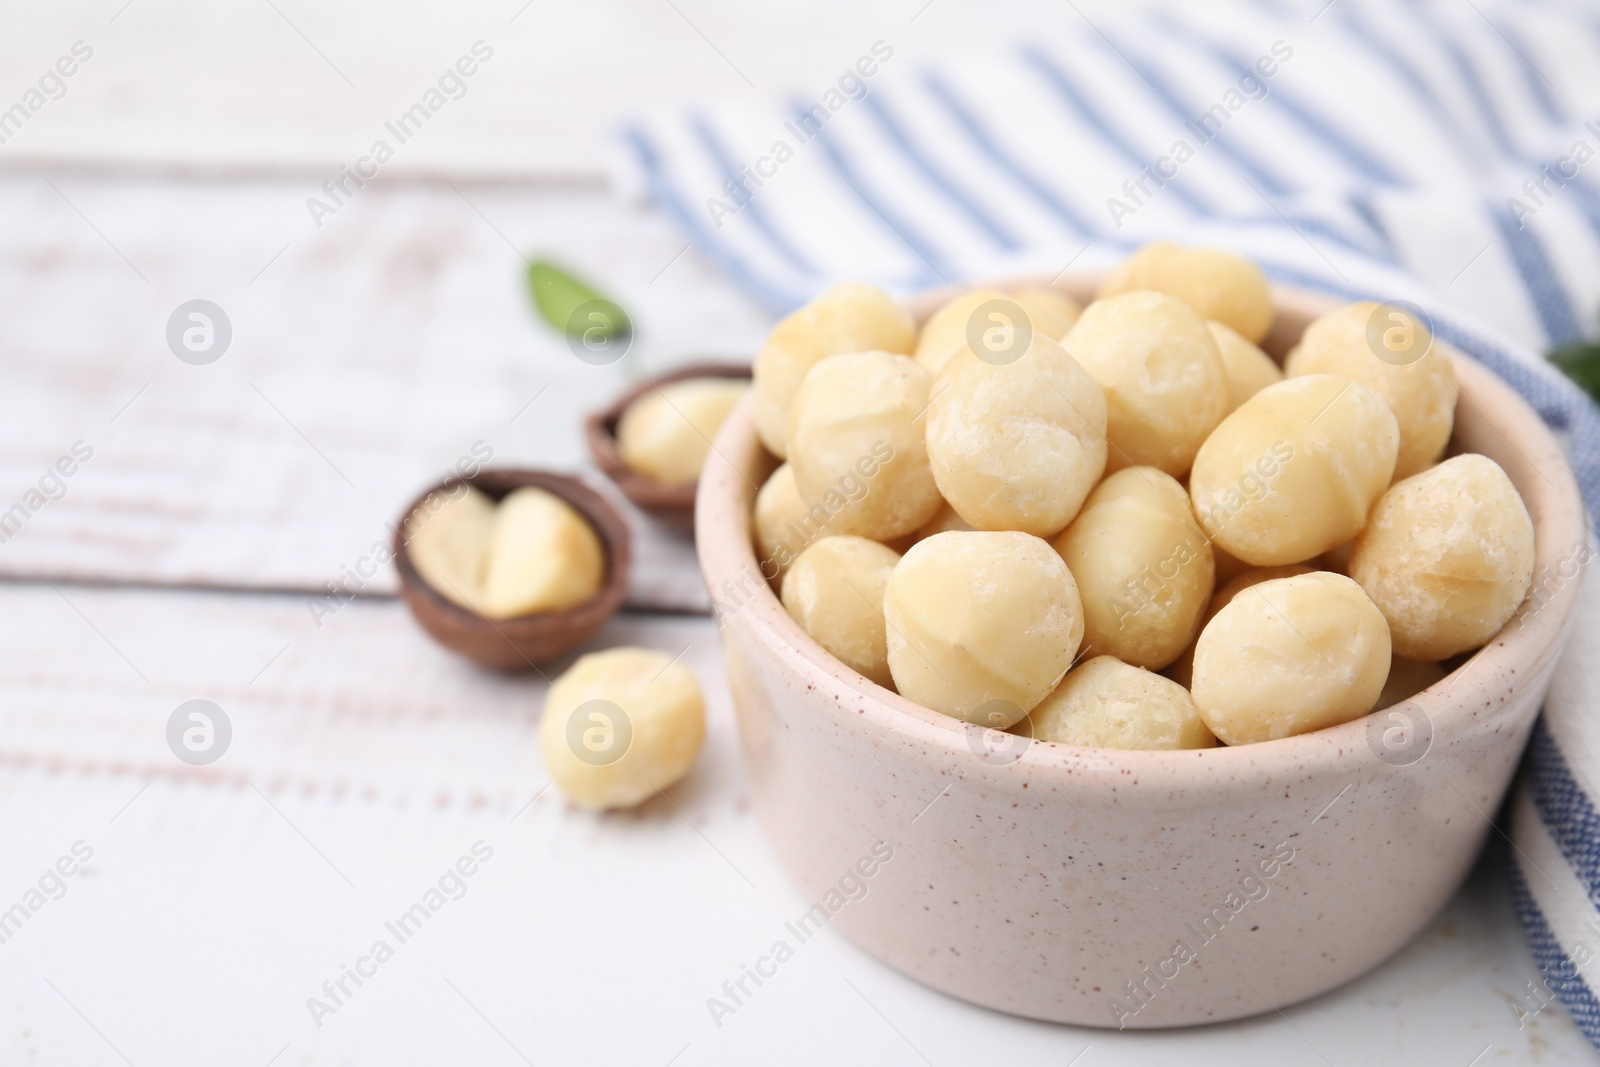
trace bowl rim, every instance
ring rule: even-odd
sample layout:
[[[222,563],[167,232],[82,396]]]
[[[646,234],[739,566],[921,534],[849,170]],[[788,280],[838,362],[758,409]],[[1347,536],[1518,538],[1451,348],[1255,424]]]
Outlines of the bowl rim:
[[[842,730],[872,735],[1003,773],[1060,775],[1059,781],[1155,796],[1175,787],[1231,789],[1289,774],[1297,776],[1379,763],[1366,738],[1375,713],[1309,733],[1245,745],[1171,751],[1099,749],[1031,739],[1014,761],[971,760],[989,750],[984,737],[990,729],[934,712],[859,675],[816,643],[787,613],[768,582],[758,579],[751,595],[734,601],[748,575],[761,576],[752,536],[753,478],[781,462],[764,451],[754,430],[747,395],[724,423],[702,475],[696,513],[696,544],[720,629],[748,630],[818,691]],[[1408,699],[1431,724],[1433,747],[1463,733],[1480,711],[1502,706],[1513,691],[1534,681],[1560,652],[1575,615],[1581,581],[1566,581],[1532,612],[1532,591],[1571,544],[1586,543],[1587,523],[1578,485],[1553,434],[1528,404],[1491,371],[1435,337],[1453,359],[1461,394],[1541,478],[1531,481],[1536,538],[1533,585],[1514,619],[1439,682]],[[919,323],[951,297],[971,289],[1046,285],[1090,302],[1107,272],[1082,271],[985,281],[941,287],[903,302]],[[1273,285],[1273,307],[1315,317],[1351,302],[1336,295]],[[1283,350],[1292,339],[1276,332],[1283,316],[1275,314],[1274,335],[1262,342]]]

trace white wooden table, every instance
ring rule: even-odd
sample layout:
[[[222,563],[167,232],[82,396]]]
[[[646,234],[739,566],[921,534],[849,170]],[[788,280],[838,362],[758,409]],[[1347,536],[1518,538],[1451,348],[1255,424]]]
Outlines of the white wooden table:
[[[705,1004],[805,906],[779,872],[750,811],[713,624],[695,614],[629,611],[596,640],[682,652],[707,689],[711,726],[704,754],[684,784],[633,814],[597,817],[570,810],[546,782],[534,739],[545,682],[482,673],[429,643],[393,597],[393,574],[381,570],[335,615],[312,610],[324,587],[366,554],[402,503],[480,441],[502,462],[581,469],[580,418],[638,374],[695,354],[748,355],[771,324],[655,215],[596,184],[595,138],[574,119],[547,120],[539,153],[508,154],[496,108],[412,170],[365,191],[319,231],[304,211],[310,179],[362,126],[349,99],[330,105],[325,139],[188,143],[146,105],[117,133],[118,77],[214,131],[242,112],[174,89],[297,63],[245,112],[290,116],[338,79],[286,22],[292,17],[369,90],[406,81],[356,46],[361,18],[272,5],[209,27],[193,5],[139,0],[122,14],[85,3],[1,16],[0,68],[32,70],[93,22],[112,78],[83,82],[0,157],[0,508],[3,512],[80,440],[94,453],[0,550],[0,1063],[64,1064],[965,1063],[1404,1063],[1597,1062],[1558,1009],[1519,1025],[1511,1007],[1535,975],[1492,856],[1431,930],[1376,972],[1315,1002],[1231,1025],[1160,1034],[1122,1034],[1030,1023],[951,1001],[881,966],[825,932],[735,1017],[717,1027]],[[619,2],[521,15],[603,26],[612,35],[594,62],[676,69],[675,91],[721,90],[736,78],[692,31],[704,25],[765,82],[827,66],[826,33],[808,24],[783,63],[739,51],[758,37],[727,3],[674,11]],[[634,312],[639,337],[622,365],[589,368],[528,313],[521,257],[547,251],[601,281]],[[632,595],[639,608],[703,604],[686,544],[649,537]],[[179,362],[163,338],[172,309],[195,297],[221,305],[234,327],[228,353],[206,367]],[[180,763],[166,745],[167,718],[188,699],[214,700],[233,724],[228,752],[207,768]],[[393,32],[397,54],[429,58],[505,6],[477,5]],[[386,930],[476,844],[491,852],[403,945]],[[988,15],[955,6],[913,31],[926,48],[976,33]],[[159,78],[149,71],[209,33],[224,34],[238,63],[205,53],[194,68]],[[507,64],[514,83],[556,93],[561,72]],[[45,876],[76,845],[93,856],[69,879]],[[604,92],[606,109],[636,99],[644,75]],[[359,964],[372,973],[334,998],[325,989]],[[379,938],[396,947],[392,960],[361,965]],[[876,15],[838,10],[864,33]]]

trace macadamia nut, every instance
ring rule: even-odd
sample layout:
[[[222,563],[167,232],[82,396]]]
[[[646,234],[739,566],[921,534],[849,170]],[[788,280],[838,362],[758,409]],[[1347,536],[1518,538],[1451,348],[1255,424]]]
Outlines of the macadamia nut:
[[[909,313],[884,292],[868,284],[855,283],[837,286],[777,323],[754,362],[752,418],[762,443],[779,459],[787,456],[786,440],[790,407],[806,375],[817,363],[832,355],[875,350],[901,354],[912,353],[917,331]]]
[[[505,496],[496,509],[485,569],[479,611],[487,617],[497,619],[569,608],[592,597],[601,586],[605,568],[604,552],[598,537],[586,519],[562,498],[537,487],[522,487]]]
[[[1225,418],[1200,449],[1188,484],[1195,513],[1214,543],[1240,559],[1259,567],[1305,561],[1350,539],[1365,526],[1372,505],[1390,482],[1398,445],[1398,426],[1382,399],[1363,385],[1330,374],[1291,378],[1262,390]]]
[[[1224,323],[1254,344],[1265,338],[1275,315],[1269,282],[1259,268],[1249,260],[1234,253],[1217,249],[1187,247],[1164,243],[1152,243],[1141,248],[1111,272],[1101,290],[1101,298],[1139,290],[1154,290],[1180,299],[1203,318]]]
[[[1343,723],[1371,712],[1389,673],[1391,650],[1389,631],[1382,614],[1354,581],[1325,571],[1262,582],[1247,589],[1225,606],[1203,629],[1195,650],[1192,695],[1203,721],[1223,743],[1237,745],[1291,736]]]
[[[963,519],[948,503],[944,503],[934,517],[911,535],[911,543],[913,544],[939,533],[955,531],[972,531],[973,527]]]
[[[817,541],[800,554],[783,579],[781,600],[787,612],[822,647],[857,672],[886,688],[894,685],[889,669],[883,604],[888,578],[901,557],[896,551],[868,539],[851,536],[831,536]]]
[[[1095,656],[1070,671],[1057,688],[1012,730],[1039,740],[1089,747],[1156,750],[1214,748],[1216,739],[1200,718],[1190,694],[1179,684],[1152,672],[1120,662],[1113,655]]]
[[[1382,497],[1352,550],[1349,572],[1383,612],[1392,633],[1396,653],[1410,659],[1437,660],[1483,645],[1511,619],[1528,592],[1534,568],[1534,533],[1531,519],[1514,485],[1494,460],[1466,453],[1395,484]]]
[[[1383,305],[1381,322],[1373,322],[1381,306],[1369,301],[1353,304],[1319,318],[1308,326],[1301,340],[1285,362],[1290,377],[1318,373],[1335,374],[1360,383],[1381,396],[1397,420],[1400,437],[1394,479],[1403,479],[1422,470],[1442,454],[1451,435],[1458,388],[1450,356],[1433,342],[1427,326],[1401,307]],[[1384,346],[1385,337],[1393,337],[1394,350]]]
[[[540,726],[540,745],[550,778],[575,805],[596,810],[634,807],[677,782],[689,770],[702,744],[705,727],[703,697],[693,673],[673,656],[649,649],[625,647],[584,655],[550,685]]]
[[[1216,342],[1200,317],[1179,299],[1156,292],[1137,291],[1100,299],[1088,307],[1062,342],[1067,351],[1103,387],[1107,405],[1108,471],[1136,465],[1153,466],[1181,478],[1189,469],[1198,449],[1225,414],[1228,402],[1228,379]]]
[[[1268,386],[1284,379],[1285,373],[1265,352],[1224,323],[1212,321],[1206,324],[1222,356],[1228,383],[1228,412],[1235,410],[1248,399]]]
[[[935,388],[926,423],[926,443],[933,476],[943,497],[966,522],[978,529],[1020,531],[1040,536],[1054,535],[1072,519],[1103,472],[1107,458],[1105,397],[1100,387],[1057,342],[1035,332],[1027,349],[1016,360],[999,365],[966,356],[949,364]]]
[[[1010,300],[1005,294],[998,290],[985,288],[972,290],[955,297],[935,311],[924,324],[919,334],[913,357],[930,373],[937,374],[951,358],[968,347],[968,333],[978,309],[991,302]]]
[[[1194,649],[1201,631],[1219,611],[1234,599],[1241,591],[1262,582],[1314,572],[1316,568],[1302,564],[1249,569],[1237,574],[1224,584],[1220,585],[1212,596],[1193,638],[1184,651],[1167,669],[1168,676],[1186,688],[1192,686]]]
[[[622,461],[631,469],[664,484],[677,485],[696,482],[714,438],[725,419],[750,386],[741,380],[722,378],[699,378],[667,383],[639,398],[625,410],[617,425],[616,437]]]
[[[1191,639],[1212,593],[1214,574],[1211,546],[1193,519],[1187,494],[1175,479],[1154,468],[1134,466],[1110,475],[1091,493],[1080,514],[1053,543],[1077,581],[1083,608],[1086,648],[1091,655],[1109,655],[1137,667],[1158,671],[1176,659]]]
[[[788,438],[790,463],[802,499],[823,503],[831,513],[830,526],[837,532],[886,541],[913,532],[935,515],[942,501],[929,464],[924,425],[933,377],[911,358],[884,352],[864,352],[827,357],[815,366],[802,384],[790,412]]]
[[[976,289],[955,297],[932,314],[924,325],[918,337],[914,358],[935,375],[958,353],[971,350],[973,337],[981,338],[980,347],[1010,349],[1017,328],[1025,323],[1032,334],[1059,341],[1081,314],[1081,307],[1063,292],[1046,287],[1027,287],[1008,293],[993,289]]]
[[[431,493],[407,519],[407,555],[423,581],[446,600],[471,611],[479,611],[480,593],[495,514],[495,504],[482,493],[463,483],[449,489]]]
[[[1071,328],[1082,314],[1082,306],[1075,300],[1059,290],[1050,287],[1034,286],[1013,290],[1009,295],[1027,314],[1034,332],[1059,342]]]
[[[770,581],[780,580],[787,569],[808,545],[829,533],[828,522],[832,514],[826,506],[819,504],[808,505],[801,496],[795,481],[792,467],[787,462],[776,469],[758,491],[754,511],[755,539],[763,576]]]
[[[890,671],[900,694],[940,713],[998,729],[1011,727],[1053,690],[1074,660],[1083,636],[1082,608],[1075,580],[1057,553],[1044,540],[1019,532],[952,532],[935,535],[911,547],[890,575],[884,602]]]

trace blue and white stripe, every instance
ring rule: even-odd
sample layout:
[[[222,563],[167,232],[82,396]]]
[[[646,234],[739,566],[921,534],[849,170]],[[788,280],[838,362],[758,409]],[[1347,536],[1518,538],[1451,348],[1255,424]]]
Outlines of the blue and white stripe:
[[[1146,240],[1164,238],[1237,247],[1281,281],[1356,298],[1410,298],[1433,311],[1439,333],[1509,381],[1559,433],[1592,511],[1600,507],[1600,409],[1534,353],[1593,333],[1600,296],[1600,15],[1568,2],[1403,0],[1399,3],[1245,0],[1213,8],[1066,15],[1015,49],[929,70],[895,55],[810,138],[800,136],[796,116],[822,98],[799,93],[763,104],[662,112],[625,130],[637,178],[701,249],[766,306],[786,312],[836,281],[869,279],[902,294],[951,281],[1112,263]],[[1587,595],[1568,659],[1558,673],[1510,808],[1513,899],[1550,988],[1594,1041],[1600,1038],[1600,687],[1582,669],[1600,650],[1600,596]],[[1194,152],[1160,188],[1145,174],[1181,140]],[[1547,177],[1580,142],[1595,154],[1559,187]],[[1200,137],[1195,121],[1220,102],[1225,120],[1215,138]],[[756,166],[781,140],[794,155]]]

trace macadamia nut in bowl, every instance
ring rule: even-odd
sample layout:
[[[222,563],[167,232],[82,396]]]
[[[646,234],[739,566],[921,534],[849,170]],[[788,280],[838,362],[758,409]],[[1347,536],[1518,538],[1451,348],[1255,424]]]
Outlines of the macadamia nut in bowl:
[[[691,529],[696,484],[713,439],[733,407],[750,388],[750,366],[729,362],[695,362],[635,384],[606,409],[591,413],[584,424],[590,453],[597,466],[637,508],[666,525],[685,530]]]
[[[604,499],[576,478],[537,470],[486,468],[467,478],[452,478],[423,494],[406,509],[394,530],[393,552],[404,601],[419,624],[439,643],[483,666],[522,671],[562,654],[591,638],[620,607],[627,594],[632,542],[626,524]]]
[[[1197,527],[1244,564],[1292,568],[1241,591],[1205,625],[1196,646],[1191,714],[1182,686],[1116,658],[1082,657],[1093,584],[1047,542],[1021,530],[945,530],[906,549],[885,584],[885,647],[895,692],[875,683],[814,640],[765,584],[722,620],[721,636],[754,806],[774,851],[804,897],[818,899],[872,842],[893,848],[867,893],[830,922],[874,957],[944,992],[1009,1013],[1081,1025],[1150,1028],[1222,1021],[1282,1008],[1339,986],[1397,953],[1438,915],[1472,867],[1515,770],[1574,615],[1579,583],[1556,587],[1536,611],[1523,611],[1407,702],[1407,714],[1429,726],[1423,748],[1394,753],[1382,718],[1372,716],[1409,619],[1457,617],[1454,576],[1436,579],[1435,548],[1396,556],[1369,517],[1435,514],[1432,490],[1384,503],[1400,441],[1395,417],[1375,390],[1346,378],[1329,387],[1310,374],[1259,390],[1226,418],[1245,417],[1225,450],[1208,459],[1201,444],[1225,430],[1226,379],[1205,319],[1224,321],[1218,305],[1180,320],[1181,360],[1209,398],[1181,434],[1155,432],[1162,463],[1132,455],[1118,467],[1156,466],[1178,481],[1197,452],[1190,489]],[[1586,538],[1581,501],[1556,439],[1508,386],[1437,340],[1461,390],[1450,448],[1494,462],[1527,510],[1535,575]],[[711,587],[759,574],[753,534],[756,487],[773,464],[744,404],[726,422],[700,481],[695,540]],[[1086,308],[1063,346],[1108,394],[1110,451],[1118,444],[1117,412],[1177,410],[1181,399],[1140,390],[1118,400],[1109,360],[1097,370],[1070,340],[1087,322],[1101,353],[1152,351],[1116,334],[1094,303],[1102,278],[1068,274],[1058,284]],[[1272,289],[1269,334],[1260,308],[1231,326],[1280,361],[1311,323],[1341,306],[1315,294]],[[1364,569],[1359,538],[1347,578],[1322,570],[1318,555],[1360,536],[1392,570]],[[1390,596],[1396,567],[1431,576],[1432,616]],[[1470,529],[1446,541],[1478,554],[1474,567],[1523,556]],[[1297,502],[1312,532],[1281,523],[1273,490]],[[949,289],[909,302],[916,321],[961,294]],[[1254,466],[1281,439],[1295,450],[1268,476]],[[1501,599],[1484,598],[1482,618],[1500,619]],[[1211,526],[1251,531],[1223,543]],[[1003,293],[1043,280],[992,284]],[[945,509],[937,493],[923,524]]]

